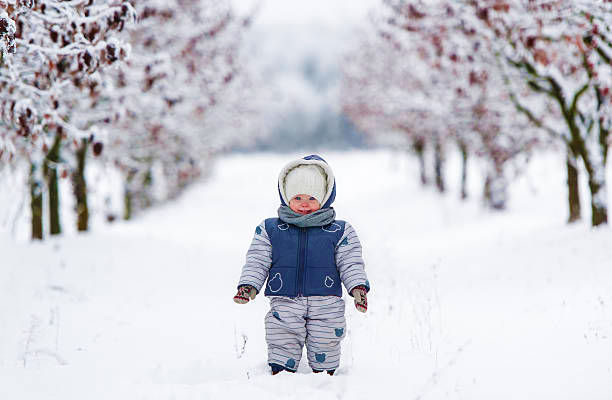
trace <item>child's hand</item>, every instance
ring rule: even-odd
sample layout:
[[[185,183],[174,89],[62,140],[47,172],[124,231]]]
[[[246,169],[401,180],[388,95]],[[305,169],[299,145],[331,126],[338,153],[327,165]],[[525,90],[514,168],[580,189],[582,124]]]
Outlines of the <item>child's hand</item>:
[[[354,300],[355,306],[358,311],[366,313],[367,309],[367,292],[365,287],[361,285],[356,287],[351,292],[354,298]]]
[[[257,294],[257,290],[252,286],[248,285],[244,285],[239,288],[236,295],[235,295],[233,299],[236,303],[240,304],[244,304],[248,303],[250,299],[254,299],[255,298]]]

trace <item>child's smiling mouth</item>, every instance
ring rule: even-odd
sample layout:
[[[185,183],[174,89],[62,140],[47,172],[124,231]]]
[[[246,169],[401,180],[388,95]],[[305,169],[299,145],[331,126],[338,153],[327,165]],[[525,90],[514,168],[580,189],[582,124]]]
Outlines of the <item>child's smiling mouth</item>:
[[[289,202],[289,207],[292,211],[301,215],[306,215],[314,212],[320,209],[320,205],[319,201],[315,198],[309,195],[305,194],[298,194],[293,197]]]

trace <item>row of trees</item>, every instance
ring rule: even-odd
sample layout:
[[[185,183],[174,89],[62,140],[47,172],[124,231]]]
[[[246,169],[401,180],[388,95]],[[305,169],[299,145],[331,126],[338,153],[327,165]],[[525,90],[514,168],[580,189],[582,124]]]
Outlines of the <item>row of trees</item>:
[[[444,149],[452,142],[457,144],[463,156],[462,197],[466,197],[465,180],[468,155],[475,155],[485,161],[487,167],[484,192],[487,202],[493,209],[505,208],[510,171],[520,169],[536,147],[560,143],[567,149],[567,158],[570,222],[580,219],[577,161],[582,160],[587,171],[591,193],[592,225],[607,223],[605,170],[610,137],[612,110],[612,31],[612,1],[484,0],[448,1],[384,0],[384,12],[373,18],[373,29],[363,34],[359,49],[350,54],[344,73],[343,109],[358,126],[374,135],[384,132],[403,132],[422,161],[422,179],[425,183],[423,153],[427,146],[432,147],[435,157],[436,185],[441,192],[445,190],[443,171]]]
[[[61,233],[58,180],[70,177],[75,198],[78,230],[87,230],[89,225],[88,188],[85,171],[88,161],[93,157],[119,171],[123,177],[125,198],[125,218],[130,218],[134,212],[153,204],[153,169],[160,171],[165,181],[167,199],[177,196],[185,186],[207,170],[212,156],[226,145],[241,139],[236,128],[254,111],[244,109],[250,83],[240,67],[240,44],[251,19],[236,16],[227,1],[173,0],[163,1],[150,0],[138,2],[109,0],[19,0],[15,2],[0,1],[0,168],[28,168],[30,172],[28,181],[32,226],[32,238],[43,239],[43,215],[49,215],[49,234]],[[44,213],[43,198],[48,199],[48,211]]]

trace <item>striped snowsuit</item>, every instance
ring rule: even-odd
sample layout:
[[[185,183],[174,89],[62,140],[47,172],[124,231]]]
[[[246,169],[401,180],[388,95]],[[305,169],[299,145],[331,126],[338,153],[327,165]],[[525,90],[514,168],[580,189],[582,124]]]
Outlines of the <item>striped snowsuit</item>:
[[[308,361],[311,368],[318,370],[333,370],[339,366],[340,354],[340,342],[345,337],[346,327],[344,314],[345,308],[344,300],[337,296],[313,296],[301,297],[269,296],[271,309],[265,317],[266,339],[268,347],[268,363],[281,365],[290,370],[297,370],[302,354],[302,347],[306,344]],[[335,249],[335,262],[340,278],[348,293],[355,287],[359,285],[369,286],[364,269],[361,244],[353,227],[347,222],[344,226],[344,231]],[[248,252],[238,286],[251,285],[261,292],[268,275],[272,260],[272,245],[264,221],[257,228]]]

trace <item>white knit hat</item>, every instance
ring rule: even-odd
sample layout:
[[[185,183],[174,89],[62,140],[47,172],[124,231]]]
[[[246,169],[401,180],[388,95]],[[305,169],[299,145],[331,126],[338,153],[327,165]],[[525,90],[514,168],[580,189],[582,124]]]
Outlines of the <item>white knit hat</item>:
[[[288,200],[291,200],[295,195],[302,194],[306,194],[316,198],[320,204],[326,195],[327,178],[325,173],[322,168],[316,165],[310,164],[308,165],[300,165],[290,170],[285,177],[285,193]]]

